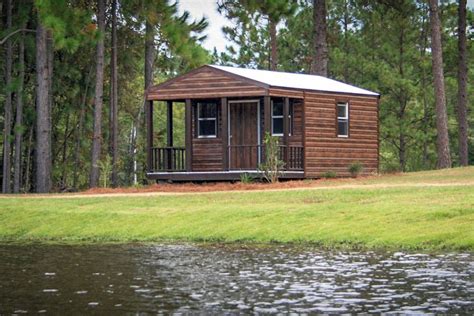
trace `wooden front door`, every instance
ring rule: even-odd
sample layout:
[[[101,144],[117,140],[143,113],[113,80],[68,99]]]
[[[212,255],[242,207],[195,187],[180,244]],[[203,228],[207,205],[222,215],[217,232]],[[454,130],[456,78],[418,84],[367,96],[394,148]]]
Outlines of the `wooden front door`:
[[[230,169],[236,170],[253,170],[257,169],[258,165],[259,138],[258,131],[258,117],[259,101],[243,101],[241,102],[233,102],[229,103],[229,163]]]

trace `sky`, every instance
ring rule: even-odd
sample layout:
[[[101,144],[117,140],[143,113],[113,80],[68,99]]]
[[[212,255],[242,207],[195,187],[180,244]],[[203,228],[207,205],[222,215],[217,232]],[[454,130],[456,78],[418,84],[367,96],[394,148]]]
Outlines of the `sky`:
[[[231,23],[217,11],[217,5],[216,0],[180,0],[179,5],[180,9],[188,11],[194,19],[198,20],[202,18],[203,16],[207,18],[209,25],[206,31],[208,36],[203,44],[206,49],[213,50],[215,46],[219,52],[225,51],[225,46],[229,44],[226,40],[222,31],[222,27],[226,25],[231,25]]]
[[[180,0],[179,5],[181,10],[185,10],[189,12],[193,18],[199,20],[204,16],[208,19],[209,25],[207,32],[208,36],[203,44],[206,49],[213,50],[215,46],[219,52],[225,51],[225,46],[230,43],[226,40],[222,31],[222,27],[226,25],[231,25],[231,23],[224,18],[217,10],[216,0]],[[474,9],[474,0],[467,0],[467,6]]]

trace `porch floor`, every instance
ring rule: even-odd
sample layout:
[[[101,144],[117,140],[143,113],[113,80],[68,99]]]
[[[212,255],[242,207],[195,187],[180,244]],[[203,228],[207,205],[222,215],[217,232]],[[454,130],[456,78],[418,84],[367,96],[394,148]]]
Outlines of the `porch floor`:
[[[179,172],[151,172],[147,173],[147,178],[154,180],[188,181],[225,181],[240,180],[240,176],[245,173],[255,178],[259,178],[263,175],[263,171],[253,170],[231,170],[229,171],[211,171]],[[281,171],[280,179],[304,179],[304,171]]]

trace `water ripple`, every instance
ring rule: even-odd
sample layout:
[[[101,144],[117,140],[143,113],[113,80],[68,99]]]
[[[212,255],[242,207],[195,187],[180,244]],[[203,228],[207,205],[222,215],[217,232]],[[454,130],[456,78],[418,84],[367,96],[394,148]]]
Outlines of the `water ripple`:
[[[315,249],[278,246],[270,247],[242,247],[198,246],[183,244],[179,245],[48,246],[0,246],[0,314],[29,312],[44,313],[94,312],[157,313],[179,312],[234,313],[325,313],[329,314],[352,313],[474,313],[474,257],[472,253],[430,255],[421,253],[387,252],[326,251]]]

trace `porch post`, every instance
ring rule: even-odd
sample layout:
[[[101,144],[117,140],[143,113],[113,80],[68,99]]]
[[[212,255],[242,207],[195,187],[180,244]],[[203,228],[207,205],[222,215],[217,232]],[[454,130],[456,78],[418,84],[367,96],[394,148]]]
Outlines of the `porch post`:
[[[174,169],[173,163],[174,159],[173,155],[173,151],[170,147],[173,147],[173,102],[171,101],[167,101],[167,129],[166,127],[167,133],[167,147],[169,147],[166,151],[167,159],[167,169],[172,170]]]
[[[167,146],[169,147],[173,147],[173,102],[171,101],[167,101]]]
[[[271,133],[271,100],[270,96],[264,96],[264,131],[269,133],[270,135]]]
[[[185,145],[186,171],[189,171],[188,172],[192,171],[192,116],[192,106],[191,99],[186,99],[185,102]]]
[[[147,168],[148,172],[152,172],[156,170],[154,170],[153,161],[153,101],[151,100],[147,102],[146,103],[146,113],[147,135]]]
[[[283,113],[283,131],[284,155],[285,169],[288,170],[289,166],[289,126],[289,98],[285,96],[284,100]]]
[[[223,169],[225,170],[229,170],[228,155],[229,152],[228,147],[228,113],[227,98],[221,98],[221,113],[222,117],[221,118],[222,124],[221,137],[222,141],[223,163]]]
[[[264,96],[264,134],[262,139],[264,140],[267,132],[270,136],[272,132],[271,123],[272,118],[271,107],[271,97],[269,96]],[[262,162],[266,162],[266,150],[263,146],[262,149]]]

